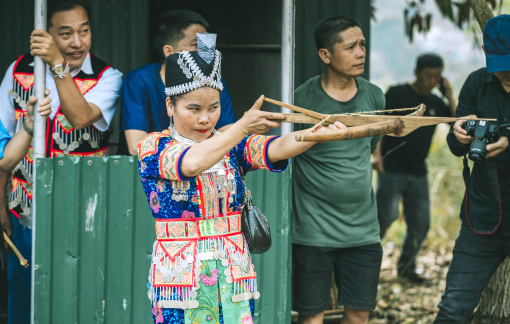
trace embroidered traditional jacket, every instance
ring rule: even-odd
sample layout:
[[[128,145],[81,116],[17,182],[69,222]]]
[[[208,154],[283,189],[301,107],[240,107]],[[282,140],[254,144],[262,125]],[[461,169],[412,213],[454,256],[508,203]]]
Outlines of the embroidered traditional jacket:
[[[80,130],[74,129],[61,110],[59,106],[57,112],[52,121],[48,116],[46,135],[46,157],[73,156],[106,156],[108,149],[109,133],[99,131],[92,125]],[[28,99],[34,95],[34,67],[30,65],[34,60],[33,56],[27,54],[19,57],[15,64],[13,71],[13,87],[10,94],[14,100],[16,123],[16,133],[22,126],[22,122],[26,115],[26,107]],[[12,174],[9,198],[9,209],[19,218],[19,213],[29,213],[32,197],[32,181],[33,163],[32,156],[33,149],[31,146],[26,156],[15,169]],[[73,79],[83,96],[96,85],[104,71],[112,67],[91,54],[92,67],[94,72],[91,76],[80,71]]]
[[[193,178],[185,178],[181,173],[182,158],[191,146],[175,141],[169,129],[159,133],[150,133],[138,145],[140,177],[153,214],[156,219],[156,241],[153,248],[152,263],[149,275],[149,297],[152,302],[155,323],[210,323],[204,319],[209,317],[213,323],[251,323],[250,300],[259,297],[256,282],[256,276],[246,241],[241,231],[240,214],[245,190],[240,174],[257,169],[264,169],[276,172],[283,171],[287,166],[287,161],[280,161],[272,165],[267,161],[267,149],[270,142],[277,137],[254,135],[246,137],[212,168]],[[226,189],[222,195],[221,188]]]

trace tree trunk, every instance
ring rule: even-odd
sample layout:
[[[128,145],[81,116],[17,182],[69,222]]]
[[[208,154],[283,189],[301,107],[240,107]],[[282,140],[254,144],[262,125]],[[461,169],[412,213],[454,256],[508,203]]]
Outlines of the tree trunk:
[[[494,17],[494,15],[492,11],[486,1],[487,0],[469,0],[471,6],[474,12],[476,18],[479,24],[482,32],[484,28],[487,21]]]
[[[490,279],[485,288],[477,311],[471,324],[510,324],[510,259],[506,258]]]

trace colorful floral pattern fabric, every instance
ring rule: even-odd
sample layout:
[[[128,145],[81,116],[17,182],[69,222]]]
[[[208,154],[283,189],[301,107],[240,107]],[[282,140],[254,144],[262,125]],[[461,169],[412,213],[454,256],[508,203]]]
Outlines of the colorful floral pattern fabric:
[[[168,131],[164,131],[162,136],[155,137],[150,134],[140,142],[138,148],[140,153],[144,147],[145,155],[139,161],[139,170],[143,187],[148,199],[154,217],[160,219],[181,218],[184,211],[188,217],[192,214],[196,217],[207,217],[206,207],[211,205],[205,203],[209,196],[205,194],[208,182],[206,175],[200,175],[191,179],[183,179],[180,170],[182,158],[189,148],[173,140]],[[229,212],[239,211],[243,201],[244,189],[238,169],[245,174],[251,170],[263,169],[279,173],[287,168],[288,160],[279,161],[273,165],[267,161],[267,150],[269,143],[277,137],[275,136],[252,135],[245,138],[227,154],[228,162],[234,171],[237,189],[233,202],[229,204]],[[177,201],[170,199],[173,192],[172,181],[181,180],[189,183],[189,189],[184,193],[189,199]],[[147,151],[154,151],[153,145],[158,145],[156,153],[148,154]]]
[[[169,130],[156,134],[149,134],[139,145],[139,170],[142,182],[153,216],[157,219],[174,219],[189,220],[210,218],[218,213],[221,203],[212,184],[211,174],[204,174],[185,180],[180,171],[183,158],[190,147],[177,143],[170,135]],[[230,276],[229,280],[253,278],[239,275],[245,273],[235,267],[230,270],[219,260],[202,260],[197,275],[200,286],[196,291],[198,307],[191,309],[182,309],[158,307],[158,303],[151,303],[154,324],[253,324],[254,299],[233,302],[232,297],[240,292],[235,290],[235,283],[227,283],[226,272]],[[236,190],[235,194],[231,194],[227,211],[229,215],[240,210],[243,202],[244,186],[239,172],[245,173],[258,169],[264,169],[279,173],[287,168],[288,161],[279,161],[273,165],[267,162],[267,150],[270,142],[277,137],[253,135],[245,138],[227,154],[226,159],[235,178]],[[176,251],[180,256],[183,252],[179,244],[184,244],[183,239],[168,239],[163,245],[155,243],[154,247],[164,249],[171,259]],[[231,220],[227,222],[223,217],[212,220],[211,230],[221,232],[238,228],[239,224]],[[245,239],[240,235],[231,237],[228,241],[229,254],[236,249],[244,249]],[[179,231],[167,225],[156,225],[156,231],[161,231],[161,236],[173,235]],[[186,236],[199,229],[191,226],[196,222],[188,222]],[[156,293],[154,301],[169,297]],[[207,233],[206,228],[200,228],[202,235]],[[247,271],[254,274],[252,265]],[[172,221],[174,228],[180,222]],[[150,282],[147,288],[151,289]]]

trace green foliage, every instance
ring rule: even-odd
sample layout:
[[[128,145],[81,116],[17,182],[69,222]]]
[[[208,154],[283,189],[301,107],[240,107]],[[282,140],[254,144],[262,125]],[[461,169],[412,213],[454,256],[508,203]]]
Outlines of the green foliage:
[[[436,2],[443,15],[450,19],[450,20],[454,21],[453,10],[452,5],[452,1],[450,0],[436,0]]]
[[[473,33],[474,43],[479,45],[480,41],[480,32],[472,9],[469,0],[434,0],[438,8],[444,17],[452,21],[460,28]],[[406,4],[404,11],[404,17],[405,33],[411,43],[413,42],[414,32],[425,33],[429,31],[432,24],[432,15],[424,9],[425,0],[404,0]],[[500,0],[486,0],[495,15],[502,14],[508,5],[508,1]]]

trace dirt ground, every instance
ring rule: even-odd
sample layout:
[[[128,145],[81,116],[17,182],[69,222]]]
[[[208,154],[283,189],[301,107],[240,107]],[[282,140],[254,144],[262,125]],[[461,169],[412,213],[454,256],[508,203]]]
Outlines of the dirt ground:
[[[394,324],[399,323],[409,324],[413,323],[420,324],[427,324],[432,323],[438,310],[437,306],[445,289],[446,275],[452,256],[453,242],[450,246],[441,247],[435,251],[426,248],[421,250],[417,258],[417,269],[422,272],[427,279],[425,283],[421,284],[417,284],[401,278],[397,277],[396,265],[400,254],[400,247],[396,247],[391,243],[385,244],[380,279],[378,304],[370,324]]]

